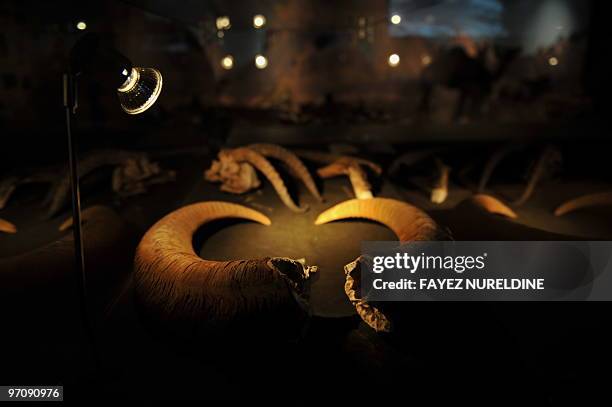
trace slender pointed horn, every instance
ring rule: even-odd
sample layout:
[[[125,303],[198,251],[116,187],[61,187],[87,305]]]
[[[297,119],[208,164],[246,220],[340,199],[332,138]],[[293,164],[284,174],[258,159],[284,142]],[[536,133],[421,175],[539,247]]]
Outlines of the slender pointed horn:
[[[262,172],[271,183],[282,201],[290,209],[295,212],[305,212],[309,207],[305,205],[301,207],[297,206],[292,199],[281,177],[268,160],[261,154],[249,148],[238,148],[230,151],[230,153],[235,160],[248,162]]]
[[[481,208],[490,213],[496,214],[513,219],[518,218],[518,215],[510,208],[502,202],[496,198],[492,196],[485,194],[477,194],[472,197],[471,200],[475,205]]]
[[[320,202],[324,201],[318,189],[314,180],[306,167],[296,154],[278,145],[263,143],[259,143],[248,146],[250,148],[266,157],[271,157],[283,162],[288,168],[292,175],[300,179],[312,195]]]
[[[411,205],[397,200],[386,198],[373,198],[369,199],[354,199],[345,201],[326,210],[317,217],[315,224],[320,225],[338,220],[350,218],[360,218],[376,221],[386,226],[393,231],[398,238],[400,242],[406,242],[418,240],[434,240],[437,234],[437,225],[426,213]]]
[[[544,176],[552,162],[559,156],[559,152],[552,147],[549,146],[544,149],[540,155],[532,172],[530,175],[524,190],[519,198],[513,202],[513,205],[518,206],[523,205],[532,196],[535,189],[540,181]]]
[[[102,217],[109,209],[107,207],[100,205],[89,207],[83,210],[81,216],[81,222],[83,225],[91,219],[97,219]],[[63,232],[67,230],[72,228],[73,224],[73,219],[71,215],[70,217],[66,218],[58,228],[58,231]]]
[[[448,186],[450,170],[450,167],[443,163],[440,159],[436,158],[436,165],[438,172],[436,180],[431,190],[430,199],[432,203],[441,204],[445,202],[448,196]]]
[[[612,205],[612,192],[603,192],[597,193],[589,194],[572,199],[565,202],[556,208],[554,212],[555,216],[562,216],[571,212],[590,207]]]
[[[14,234],[18,231],[17,230],[16,226],[12,223],[0,218],[0,232],[8,233],[10,234]]]
[[[192,242],[195,231],[206,223],[225,218],[235,218],[251,220],[269,226],[271,221],[264,215],[254,210],[240,205],[223,202],[202,202],[181,208],[164,217],[148,230],[138,246],[135,259],[135,273],[136,291],[142,301],[150,308],[158,312],[165,318],[189,319],[204,324],[225,324],[251,317],[260,312],[271,312],[298,305],[305,292],[305,282],[316,268],[305,267],[296,260],[281,258],[267,258],[247,260],[221,261],[204,260],[195,253]]]
[[[356,198],[359,199],[369,199],[373,197],[371,184],[367,181],[367,175],[358,163],[342,159],[340,159],[332,163],[318,169],[317,172],[320,177],[324,179],[332,178],[338,176],[344,175],[348,176]]]

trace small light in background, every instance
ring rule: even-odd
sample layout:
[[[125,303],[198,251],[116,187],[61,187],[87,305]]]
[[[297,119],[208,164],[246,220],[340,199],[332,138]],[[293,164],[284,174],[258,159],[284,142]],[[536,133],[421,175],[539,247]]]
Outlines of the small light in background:
[[[228,16],[221,16],[216,19],[216,26],[218,30],[222,30],[229,29],[231,26],[230,20]]]
[[[221,61],[221,65],[224,69],[229,70],[233,68],[234,61],[232,56],[230,55],[226,55]]]
[[[425,66],[431,64],[432,60],[431,56],[427,55],[423,55],[421,59],[422,64]]]
[[[394,67],[398,66],[400,62],[400,58],[398,54],[391,54],[388,58],[388,62],[389,66]]]
[[[401,16],[397,14],[393,14],[390,19],[391,23],[395,25],[396,25],[400,24],[401,20]]]
[[[222,38],[224,38],[224,34],[225,35],[223,31],[217,31],[217,37],[221,39]]]
[[[266,19],[264,15],[258,14],[253,17],[253,24],[254,28],[258,29],[262,27],[266,24]]]
[[[263,69],[267,67],[268,63],[268,61],[266,57],[262,55],[256,55],[255,60],[255,64],[258,69]]]
[[[552,66],[557,66],[559,62],[557,58],[555,57],[550,57],[548,60],[549,65]]]
[[[79,21],[76,25],[77,29],[80,30],[85,30],[87,28],[87,24],[83,21]]]

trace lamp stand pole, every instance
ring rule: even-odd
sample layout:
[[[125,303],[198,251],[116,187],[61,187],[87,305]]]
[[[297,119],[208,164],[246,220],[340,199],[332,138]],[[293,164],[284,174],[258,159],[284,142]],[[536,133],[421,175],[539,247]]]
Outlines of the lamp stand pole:
[[[83,325],[88,341],[92,348],[93,355],[97,363],[97,356],[95,344],[95,338],[92,325],[89,316],[89,308],[86,282],[87,282],[84,258],[84,253],[81,212],[79,180],[78,169],[78,147],[76,139],[72,133],[71,125],[72,117],[75,113],[78,105],[77,98],[77,81],[74,75],[70,73],[65,73],[63,77],[64,104],[68,145],[69,168],[71,187],[73,225],[72,225],[74,245],[76,279],[80,305],[81,316]]]

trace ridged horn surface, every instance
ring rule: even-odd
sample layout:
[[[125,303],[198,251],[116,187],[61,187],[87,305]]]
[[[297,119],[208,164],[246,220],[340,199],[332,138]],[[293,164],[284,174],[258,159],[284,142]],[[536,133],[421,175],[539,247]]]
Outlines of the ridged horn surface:
[[[232,156],[236,161],[244,161],[249,163],[263,173],[266,178],[270,181],[283,203],[290,209],[295,212],[305,212],[308,208],[307,206],[299,207],[293,201],[282,179],[279,174],[268,160],[264,156],[252,149],[248,148],[238,148],[230,151]]]
[[[225,324],[251,317],[260,312],[296,307],[310,273],[317,269],[306,267],[294,260],[282,258],[267,258],[247,260],[217,261],[203,259],[195,253],[192,240],[197,229],[209,222],[226,218],[237,218],[250,220],[269,226],[271,221],[264,215],[252,209],[236,204],[212,201],[189,205],[172,212],[153,225],[143,237],[137,249],[135,260],[135,272],[136,292],[143,302],[166,318],[191,319],[203,324]]]
[[[394,232],[400,242],[406,242],[418,240],[430,240],[434,239],[437,233],[437,227],[435,223],[426,213],[415,207],[404,202],[393,199],[385,198],[362,199],[364,200],[357,199],[347,200],[328,209],[319,215],[314,224],[320,225],[338,220],[352,218],[359,218],[371,220],[378,222],[386,226]]]
[[[10,222],[0,218],[0,232],[8,233],[10,234],[14,234],[18,231],[17,230],[16,226]]]
[[[315,182],[310,173],[298,156],[289,150],[275,144],[259,143],[248,146],[252,149],[266,157],[271,157],[283,162],[294,176],[300,179],[309,191],[319,202],[323,202],[323,199],[319,192]]]
[[[589,194],[572,199],[561,204],[553,213],[557,216],[562,216],[568,213],[578,210],[590,207],[612,205],[612,192],[603,192],[601,193],[597,193]]]
[[[481,208],[490,213],[501,215],[515,220],[519,216],[510,208],[502,202],[496,198],[486,194],[477,194],[472,197],[471,200],[475,205]]]

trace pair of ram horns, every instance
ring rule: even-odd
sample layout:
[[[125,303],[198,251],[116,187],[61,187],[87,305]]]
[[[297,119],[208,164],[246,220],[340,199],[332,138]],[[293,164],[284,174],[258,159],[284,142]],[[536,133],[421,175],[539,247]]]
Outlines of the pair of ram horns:
[[[239,319],[277,308],[299,305],[302,309],[307,308],[309,278],[316,270],[316,266],[309,267],[296,260],[278,257],[258,259],[229,261],[215,261],[203,259],[195,253],[193,246],[193,235],[203,224],[225,218],[236,218],[254,221],[263,225],[271,225],[270,219],[259,212],[241,205],[223,202],[203,202],[186,206],[167,215],[149,229],[138,246],[135,259],[135,277],[137,293],[146,305],[166,318],[191,318],[207,325],[223,324],[234,319]],[[357,218],[373,220],[390,228],[402,243],[423,240],[437,240],[439,233],[438,227],[432,219],[418,208],[403,202],[386,198],[348,200],[332,207],[320,214],[315,223],[321,225],[342,219]],[[350,265],[345,266],[346,276],[345,292],[363,320],[378,331],[390,330],[390,326],[385,316],[375,307],[359,296],[357,288],[359,281]]]

